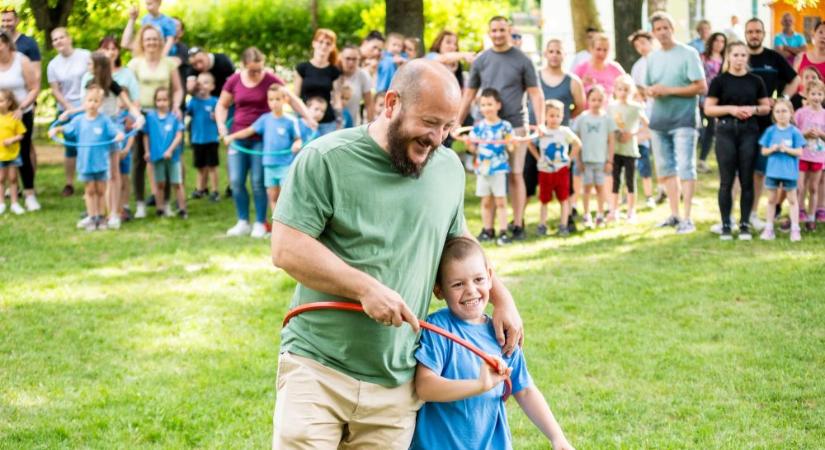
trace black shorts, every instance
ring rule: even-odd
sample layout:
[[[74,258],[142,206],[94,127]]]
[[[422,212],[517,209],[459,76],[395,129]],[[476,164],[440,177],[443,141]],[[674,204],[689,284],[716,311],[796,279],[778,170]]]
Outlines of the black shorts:
[[[194,166],[199,169],[206,167],[217,167],[219,164],[219,158],[218,151],[219,143],[215,142],[216,143],[192,144],[194,159]]]
[[[538,183],[538,175],[537,162],[531,152],[527,151],[525,161],[523,176],[525,182],[526,194],[528,198],[536,195]]]

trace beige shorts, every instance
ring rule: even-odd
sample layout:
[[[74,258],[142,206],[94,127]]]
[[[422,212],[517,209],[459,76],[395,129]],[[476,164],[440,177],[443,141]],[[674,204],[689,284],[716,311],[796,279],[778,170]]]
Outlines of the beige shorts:
[[[509,154],[509,162],[511,170],[511,174],[523,175],[527,149],[527,141],[522,141],[517,143],[516,143],[513,149]],[[514,129],[515,136],[525,136],[527,132],[527,127],[519,127]]]
[[[423,403],[415,396],[413,381],[391,388],[357,380],[308,358],[282,352],[279,357],[277,381],[277,393],[274,422],[273,449],[354,449],[373,448],[407,450],[411,442],[415,426],[416,413]]]

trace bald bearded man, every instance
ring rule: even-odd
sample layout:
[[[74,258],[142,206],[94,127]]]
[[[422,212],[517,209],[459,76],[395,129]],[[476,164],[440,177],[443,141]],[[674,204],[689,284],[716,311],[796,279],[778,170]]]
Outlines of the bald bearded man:
[[[332,133],[308,144],[297,159],[281,195],[274,216],[272,239],[272,262],[299,281],[290,307],[325,300],[360,302],[367,314],[338,311],[314,311],[296,316],[282,332],[274,420],[273,448],[375,448],[408,449],[413,434],[416,412],[421,404],[415,394],[412,380],[416,363],[413,355],[420,319],[426,317],[443,245],[451,237],[468,236],[463,215],[464,170],[454,152],[440,145],[456,123],[462,93],[453,74],[439,63],[415,59],[399,69],[386,95],[384,112],[371,124]],[[509,291],[496,279],[491,293],[494,326],[505,353],[510,353],[522,338],[522,323]]]

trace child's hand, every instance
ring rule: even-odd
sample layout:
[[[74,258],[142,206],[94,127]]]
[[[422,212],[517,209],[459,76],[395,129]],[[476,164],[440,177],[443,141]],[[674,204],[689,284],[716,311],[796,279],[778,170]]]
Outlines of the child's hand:
[[[119,160],[124,160],[129,155],[129,151],[128,150],[124,150],[119,152],[118,153]]]
[[[494,357],[498,362],[499,371],[485,363],[480,367],[478,380],[480,384],[481,392],[486,392],[493,388],[507,379],[512,371],[512,368],[508,367],[502,359],[498,357]]]
[[[302,145],[302,141],[301,140],[297,140],[295,141],[294,141],[291,148],[293,153],[298,153],[300,150]]]
[[[164,159],[167,160],[171,160],[172,156],[172,151],[170,150],[163,154]]]
[[[234,140],[234,137],[231,135],[225,135],[223,138],[224,143],[226,146],[230,146]]]
[[[621,131],[619,135],[619,142],[622,143],[627,143],[631,141],[633,134],[627,131]]]
[[[144,158],[145,162],[150,163],[151,163],[150,155],[148,151],[146,153],[145,151]]]
[[[118,132],[114,139],[115,142],[121,142],[124,140],[125,136],[122,132]]]
[[[552,444],[554,450],[575,450],[575,448],[565,439],[563,438],[557,441],[553,441]]]
[[[15,139],[13,138],[9,138],[4,140],[3,141],[3,145],[7,147],[12,145],[13,143],[14,145]]]
[[[128,15],[131,20],[136,20],[139,12],[137,7],[135,6],[131,6],[128,12]]]
[[[62,127],[54,127],[56,128],[49,129],[48,134],[50,138],[54,138],[62,129]]]
[[[69,118],[69,111],[64,111],[63,114],[62,112],[58,118],[58,119],[60,122],[64,122],[68,120]]]
[[[611,174],[612,172],[612,167],[613,163],[611,161],[607,161],[604,166],[604,172],[607,174]]]

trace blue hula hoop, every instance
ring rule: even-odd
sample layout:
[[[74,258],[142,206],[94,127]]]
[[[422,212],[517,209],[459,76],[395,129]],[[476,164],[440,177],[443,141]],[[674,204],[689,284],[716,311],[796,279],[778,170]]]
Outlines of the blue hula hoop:
[[[119,141],[113,139],[108,141],[101,142],[97,142],[92,144],[83,144],[76,142],[67,141],[64,139],[58,138],[57,136],[51,137],[51,140],[59,144],[69,147],[89,147],[106,146],[116,144],[123,142],[130,137],[136,134],[140,130],[134,129],[124,134],[123,140]],[[59,121],[61,120],[57,120],[50,125],[49,130],[51,130],[59,124],[62,123],[68,123]]]
[[[244,147],[237,143],[237,141],[233,141],[230,145],[231,148],[237,151],[251,155],[258,156],[285,156],[292,155],[292,149],[283,149],[271,151],[260,151],[254,150]]]

